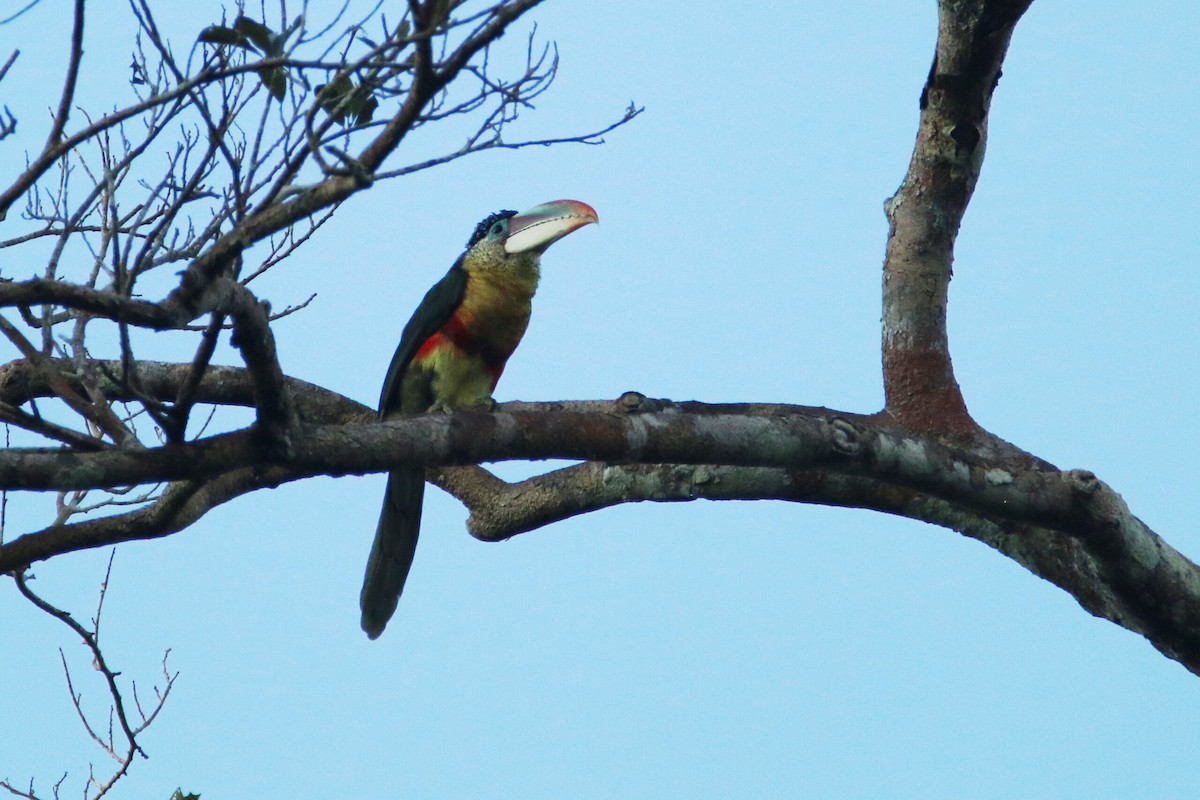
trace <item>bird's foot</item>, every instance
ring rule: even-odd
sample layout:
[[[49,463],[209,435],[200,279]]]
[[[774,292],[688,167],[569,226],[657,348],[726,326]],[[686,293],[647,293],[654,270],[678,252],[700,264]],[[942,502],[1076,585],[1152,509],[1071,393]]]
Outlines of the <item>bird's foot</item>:
[[[459,411],[494,411],[498,404],[491,395],[471,403],[452,405],[443,401],[436,402],[429,407],[426,413],[440,413],[449,414]]]

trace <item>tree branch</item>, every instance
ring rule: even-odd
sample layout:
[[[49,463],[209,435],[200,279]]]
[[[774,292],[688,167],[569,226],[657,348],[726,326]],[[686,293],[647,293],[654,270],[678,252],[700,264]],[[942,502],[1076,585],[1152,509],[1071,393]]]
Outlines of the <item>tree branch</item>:
[[[946,330],[946,310],[955,239],[982,167],[987,135],[987,115],[1013,28],[1033,0],[944,0],[939,4],[940,20],[936,54],[920,101],[921,115],[916,143],[907,173],[897,193],[884,205],[889,222],[883,289],[883,361],[886,407],[893,416],[914,430],[973,435],[979,429],[969,415],[953,373]]]
[[[198,379],[194,376],[192,365],[141,360],[137,364],[137,387],[132,387],[117,378],[121,373],[121,362],[114,360],[97,360],[84,363],[94,366],[100,390],[114,401],[129,401],[147,397],[166,402],[176,398],[186,386],[194,403],[251,407],[255,405],[253,378],[246,368],[208,365]],[[72,391],[78,386],[75,365],[67,359],[46,359],[42,368],[26,360],[14,361],[0,367],[0,403],[17,406],[36,398],[58,396],[61,388],[54,375],[61,376]],[[374,409],[319,386],[295,378],[283,377],[284,387],[299,418],[308,422],[334,424],[345,422],[373,420],[376,416]]]
[[[70,55],[63,89],[58,108],[53,118],[53,123],[44,149],[45,153],[52,152],[57,146],[65,128],[73,101],[83,53],[84,0],[75,0],[74,5]]]
[[[1200,673],[1200,570],[1135,518],[1116,493],[1085,471],[1062,472],[1026,458],[1014,459],[997,450],[952,448],[931,437],[894,428],[886,416],[866,417],[824,411],[764,414],[707,413],[699,403],[682,408],[658,400],[646,413],[562,410],[554,405],[522,404],[522,410],[421,415],[392,422],[294,426],[287,464],[246,431],[137,452],[64,453],[16,449],[0,456],[0,488],[72,489],[95,485],[97,479],[122,484],[183,479],[154,505],[110,522],[103,519],[48,529],[13,539],[0,554],[0,572],[83,547],[161,535],[181,528],[215,504],[257,488],[319,474],[338,475],[382,471],[402,463],[451,465],[513,459],[569,458],[605,462],[574,468],[510,487],[486,479],[463,483],[447,472],[439,480],[479,511],[472,526],[486,538],[502,538],[545,522],[622,501],[703,497],[748,497],[753,489],[761,496],[841,504],[924,519],[977,536],[1073,594],[1087,608],[1147,637],[1164,653]]]
[[[214,287],[228,293],[227,299],[219,307],[233,320],[234,330],[231,343],[241,352],[253,382],[254,400],[259,428],[273,444],[286,444],[289,429],[293,421],[293,414],[284,385],[284,376],[278,360],[274,337],[269,325],[267,309],[249,290],[232,279],[225,278],[213,283]]]

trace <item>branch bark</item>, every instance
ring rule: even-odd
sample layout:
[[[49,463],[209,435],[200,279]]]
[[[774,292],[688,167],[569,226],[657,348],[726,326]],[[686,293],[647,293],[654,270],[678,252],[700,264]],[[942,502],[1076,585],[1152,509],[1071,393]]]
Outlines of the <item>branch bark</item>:
[[[183,528],[213,506],[251,490],[315,475],[344,475],[386,470],[398,464],[466,465],[495,460],[584,459],[595,462],[510,487],[478,472],[444,472],[439,481],[472,507],[474,532],[492,540],[613,503],[655,499],[770,497],[853,506],[900,514],[956,529],[983,540],[1071,593],[1088,609],[1145,636],[1164,653],[1200,674],[1200,570],[1132,515],[1118,495],[1087,471],[1062,472],[1025,457],[1014,459],[993,449],[970,450],[946,445],[933,436],[898,429],[887,415],[864,416],[777,406],[707,408],[700,404],[647,403],[655,410],[630,413],[628,397],[616,405],[595,402],[588,410],[564,410],[560,404],[520,404],[517,410],[423,415],[385,423],[295,424],[284,454],[249,430],[134,452],[115,450],[89,453],[15,449],[0,456],[0,488],[67,489],[173,480],[184,481],[148,509],[120,516],[52,528],[13,539],[0,553],[0,571],[5,572],[72,550],[161,535]]]
[[[883,369],[887,411],[910,428],[960,436],[978,433],[953,374],[946,328],[947,301],[955,239],[981,171],[986,144],[988,112],[1013,29],[1033,0],[943,0],[939,5],[939,31],[935,56],[920,101],[921,115],[915,147],[906,176],[896,194],[884,204],[889,224],[883,283]]]

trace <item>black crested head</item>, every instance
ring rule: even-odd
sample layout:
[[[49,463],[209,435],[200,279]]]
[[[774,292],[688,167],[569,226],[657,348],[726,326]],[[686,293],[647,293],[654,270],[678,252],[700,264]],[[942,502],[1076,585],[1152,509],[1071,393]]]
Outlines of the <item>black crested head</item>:
[[[496,222],[513,217],[518,212],[511,210],[503,210],[489,215],[480,222],[479,222],[467,243],[468,250],[487,236],[489,230]]]

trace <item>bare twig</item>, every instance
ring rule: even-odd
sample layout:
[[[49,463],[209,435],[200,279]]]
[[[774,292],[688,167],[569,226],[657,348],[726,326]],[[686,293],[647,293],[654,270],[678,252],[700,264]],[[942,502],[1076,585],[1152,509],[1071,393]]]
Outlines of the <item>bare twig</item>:
[[[94,771],[89,772],[88,789],[96,792],[91,796],[94,800],[104,796],[127,772],[136,756],[147,757],[137,739],[159,713],[178,674],[168,673],[164,654],[163,668],[166,681],[164,690],[158,693],[157,704],[148,715],[139,711],[141,722],[135,726],[130,723],[126,713],[124,696],[117,682],[118,673],[109,666],[100,645],[99,633],[102,611],[110,580],[113,558],[111,554],[98,597],[96,612],[90,629],[86,628],[69,613],[52,605],[28,588],[28,577],[20,570],[11,573],[19,592],[38,609],[64,623],[85,645],[91,654],[93,667],[103,676],[111,704],[109,729],[105,735],[98,732],[82,706],[82,694],[76,690],[65,655],[60,649],[60,658],[71,699],[82,724],[89,735],[117,764],[112,774],[102,780],[96,777]],[[6,782],[0,782],[0,786],[19,796],[33,797],[32,782],[28,793],[21,793]],[[125,743],[118,747],[111,724],[115,721]],[[63,779],[55,787],[56,798]]]
[[[10,23],[14,21],[36,6],[42,0],[31,0],[27,4],[12,14],[0,20],[0,26]]]
[[[0,81],[2,81],[20,54],[20,50],[14,50],[2,65],[0,65]]]
[[[44,152],[49,152],[55,149],[65,128],[73,101],[83,53],[83,34],[85,1],[81,0],[74,0],[73,24],[70,47],[70,55],[64,87],[62,91],[58,108],[55,114]]]

